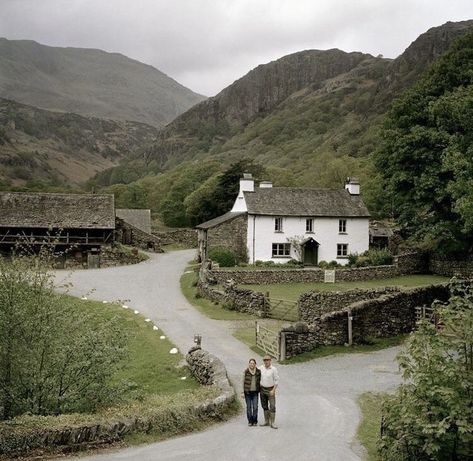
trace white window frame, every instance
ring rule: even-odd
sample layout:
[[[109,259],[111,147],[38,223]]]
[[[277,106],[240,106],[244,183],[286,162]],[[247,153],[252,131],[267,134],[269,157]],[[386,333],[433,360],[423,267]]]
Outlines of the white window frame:
[[[337,258],[348,258],[348,244],[346,243],[338,243],[337,246]]]
[[[306,233],[313,233],[314,231],[314,219],[312,218],[306,218]]]
[[[347,220],[345,219],[339,219],[339,233],[342,234],[346,234],[347,232]]]
[[[283,218],[281,217],[276,217],[274,220],[274,231],[277,232],[283,232]]]
[[[291,251],[291,244],[289,243],[272,243],[272,257],[275,258],[290,257]]]

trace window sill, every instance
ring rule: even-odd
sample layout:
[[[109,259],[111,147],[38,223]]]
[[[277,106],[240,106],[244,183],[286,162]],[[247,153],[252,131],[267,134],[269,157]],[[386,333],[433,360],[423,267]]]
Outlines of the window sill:
[[[307,231],[304,233],[309,234],[315,234],[315,232],[313,231]]]
[[[348,233],[346,232],[339,232],[339,235],[348,235]]]
[[[284,256],[282,255],[272,255],[272,258],[276,259],[280,259],[282,258],[286,259],[292,257],[289,255]]]
[[[275,230],[274,233],[285,233],[281,230]]]
[[[337,256],[336,259],[348,259],[348,256]]]

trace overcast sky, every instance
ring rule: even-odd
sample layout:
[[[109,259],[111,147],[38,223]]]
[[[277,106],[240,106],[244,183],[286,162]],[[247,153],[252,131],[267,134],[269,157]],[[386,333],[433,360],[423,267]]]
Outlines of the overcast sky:
[[[473,19],[473,0],[0,0],[0,36],[10,39],[31,39],[47,45],[97,48],[112,52],[120,52],[127,56],[152,65],[196,92],[212,96],[258,65],[300,50],[337,48],[347,51],[360,51],[387,57],[396,57],[419,35],[429,28],[450,21]]]

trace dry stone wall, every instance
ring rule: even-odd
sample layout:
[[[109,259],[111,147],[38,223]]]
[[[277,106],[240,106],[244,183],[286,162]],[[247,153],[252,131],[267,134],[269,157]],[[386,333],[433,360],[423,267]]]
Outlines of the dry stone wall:
[[[194,229],[182,228],[184,229],[179,229],[171,230],[163,232],[153,232],[161,241],[162,245],[179,244],[189,248],[197,248],[197,231]]]
[[[292,327],[281,331],[285,338],[286,357],[289,358],[325,345],[342,345],[348,343],[348,315],[353,316],[352,324],[353,342],[358,345],[372,338],[387,337],[410,332],[415,328],[415,306],[429,305],[436,299],[446,301],[449,297],[449,288],[445,285],[433,285],[397,292],[389,293],[377,298],[356,302],[339,311],[323,314],[319,317],[314,317],[308,327],[308,332],[298,332]]]
[[[395,287],[386,287],[382,288],[368,290],[358,289],[344,291],[328,292],[312,291],[301,295],[298,302],[299,306],[300,320],[311,324],[322,315],[328,313],[340,310],[355,302],[368,299],[373,299],[389,293],[399,292],[401,288]]]
[[[245,214],[220,224],[207,230],[207,255],[212,248],[221,247],[231,250],[235,253],[240,261],[248,261],[247,248],[247,215]]]
[[[324,270],[319,268],[305,268],[303,269],[272,269],[250,270],[234,270],[212,269],[211,275],[217,283],[223,283],[227,280],[232,279],[238,284],[263,284],[286,283],[316,283],[324,281]],[[385,266],[379,266],[356,268],[342,268],[336,269],[335,276],[335,281],[359,281],[386,278],[392,278],[401,275],[396,265],[387,265]]]
[[[473,260],[449,260],[438,258],[431,256],[429,263],[429,270],[433,273],[444,276],[449,277],[467,278],[468,279],[473,278]]]

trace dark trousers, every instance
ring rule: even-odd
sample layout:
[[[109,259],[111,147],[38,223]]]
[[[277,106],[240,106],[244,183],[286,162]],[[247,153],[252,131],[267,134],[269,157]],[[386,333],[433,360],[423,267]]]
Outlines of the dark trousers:
[[[272,413],[276,413],[276,406],[275,395],[270,395],[270,391],[274,388],[272,387],[263,387],[262,385],[260,393],[261,404],[264,411],[268,411],[268,410]]]
[[[244,392],[245,397],[248,423],[252,423],[256,424],[258,421],[258,396],[259,392],[255,391]]]

